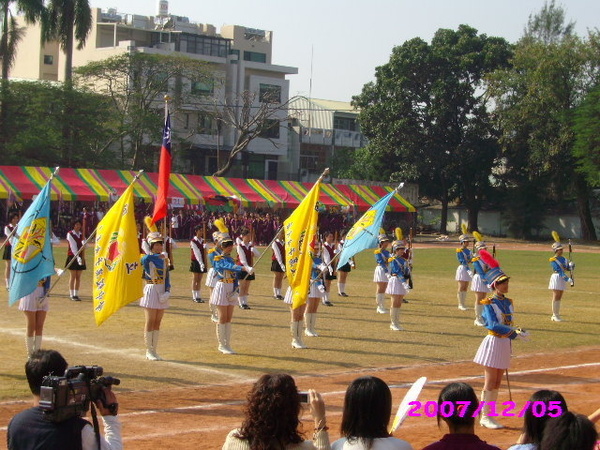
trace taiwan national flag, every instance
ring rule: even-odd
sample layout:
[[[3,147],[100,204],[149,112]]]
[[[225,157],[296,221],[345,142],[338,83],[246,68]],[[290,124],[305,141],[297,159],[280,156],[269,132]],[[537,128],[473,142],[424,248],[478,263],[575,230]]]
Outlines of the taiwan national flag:
[[[167,216],[167,205],[168,193],[170,182],[170,177],[172,160],[171,149],[171,134],[170,113],[167,113],[164,128],[159,167],[158,188],[153,213],[152,222],[155,223]]]

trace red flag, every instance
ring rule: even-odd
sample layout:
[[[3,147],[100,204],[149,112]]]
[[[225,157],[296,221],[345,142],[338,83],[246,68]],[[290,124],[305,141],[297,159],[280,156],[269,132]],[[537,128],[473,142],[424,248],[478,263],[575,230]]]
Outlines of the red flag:
[[[156,199],[153,213],[152,222],[155,223],[167,216],[167,201],[170,182],[171,165],[172,161],[171,152],[171,136],[170,113],[167,113],[167,115],[163,132],[163,139],[162,143],[159,167],[158,187]]]

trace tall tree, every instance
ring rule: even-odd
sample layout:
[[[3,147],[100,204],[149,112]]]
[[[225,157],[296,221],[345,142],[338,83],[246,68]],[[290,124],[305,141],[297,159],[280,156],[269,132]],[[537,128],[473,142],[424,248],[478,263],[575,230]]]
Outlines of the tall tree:
[[[466,25],[461,25],[457,30],[439,29],[430,44],[417,37],[394,48],[388,63],[376,69],[376,81],[365,85],[361,94],[353,99],[354,106],[359,107],[361,128],[370,141],[369,148],[378,150],[372,155],[395,155],[386,162],[395,170],[391,177],[418,180],[421,193],[442,202],[441,233],[446,231],[448,205],[453,196],[458,196],[469,211],[469,226],[477,230],[477,215],[490,183],[490,175],[497,153],[495,134],[487,110],[485,75],[500,67],[506,67],[511,53],[511,46],[503,38],[489,37]]]
[[[590,43],[572,34],[572,24],[564,25],[564,10],[551,2],[530,20],[524,36],[516,45],[512,70],[500,71],[490,77],[491,85],[490,91],[496,104],[495,116],[502,129],[501,143],[503,148],[504,172],[502,176],[508,192],[506,208],[510,216],[515,217],[521,214],[537,213],[536,221],[541,224],[544,212],[552,211],[552,207],[575,201],[580,219],[583,238],[596,239],[589,205],[590,187],[582,175],[575,170],[573,115],[588,91],[600,81],[600,66],[598,62],[598,52]],[[517,235],[530,236],[535,231],[534,220],[522,220],[520,229],[515,230]],[[512,202],[513,198],[526,198],[538,207],[523,212],[521,202]]]

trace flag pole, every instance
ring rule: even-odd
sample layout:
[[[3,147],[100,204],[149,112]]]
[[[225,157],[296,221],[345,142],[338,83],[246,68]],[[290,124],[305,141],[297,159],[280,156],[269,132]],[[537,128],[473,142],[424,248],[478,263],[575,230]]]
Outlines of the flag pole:
[[[70,267],[80,254],[85,248],[88,242],[95,236],[97,231],[97,226],[83,243],[64,270],[59,269],[59,271],[55,280],[48,290],[40,300],[40,302],[47,297],[54,288],[62,276]],[[131,182],[128,187],[134,184],[140,177],[144,171],[143,168],[136,174]]]
[[[166,210],[166,214],[163,221],[162,228],[162,234],[165,244],[165,250],[168,255],[166,259],[165,264],[167,268],[171,266],[171,262],[170,257],[171,253],[169,250],[170,248],[172,252],[171,232],[171,228],[169,224],[169,234],[167,237],[167,220],[169,220],[169,209],[167,203]],[[164,96],[164,100],[165,104],[164,109],[164,123],[166,124],[169,112],[168,109],[168,104],[171,98],[168,94]],[[166,194],[165,196],[165,202],[169,201]],[[169,177],[170,179],[170,172]],[[160,172],[160,166],[159,169]]]

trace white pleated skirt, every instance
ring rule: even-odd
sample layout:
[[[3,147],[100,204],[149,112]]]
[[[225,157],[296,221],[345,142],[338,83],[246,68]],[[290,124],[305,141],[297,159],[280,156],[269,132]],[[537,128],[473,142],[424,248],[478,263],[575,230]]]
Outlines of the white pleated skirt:
[[[145,308],[158,309],[166,309],[170,307],[170,303],[168,298],[163,300],[161,297],[165,292],[165,284],[146,284],[143,292],[143,296],[140,300],[140,306]]]
[[[388,283],[385,293],[392,295],[406,295],[408,292],[402,281],[402,279],[396,276],[392,276]]]
[[[488,287],[487,283],[483,280],[479,274],[474,274],[473,279],[472,277],[471,291],[476,292],[480,292],[489,293],[493,291]]]
[[[219,280],[212,291],[210,299],[210,304],[221,306],[229,306],[236,305],[238,301],[238,293],[234,291],[234,283],[226,283]]]
[[[464,281],[468,282],[472,280],[472,277],[469,275],[467,267],[463,266],[464,265],[459,265],[456,270],[455,279],[457,281]]]
[[[21,298],[19,302],[18,310],[23,311],[29,311],[33,312],[38,311],[49,311],[49,300],[47,296],[41,303],[39,300],[44,294],[44,290],[42,286],[38,286],[32,293],[28,295]]]
[[[324,292],[322,292],[318,289],[319,285],[318,283],[311,283],[308,297],[311,298],[321,298],[324,296]]]
[[[291,305],[292,303],[292,295],[293,291],[291,287],[288,286],[284,298],[284,303],[287,304]]]
[[[386,282],[387,284],[388,280],[387,275],[384,269],[384,268],[379,265],[375,268],[373,282]]]
[[[212,267],[208,270],[205,282],[205,286],[210,288],[214,288],[215,287],[217,282],[218,282],[218,278],[216,275],[216,271]]]
[[[508,338],[502,338],[488,334],[483,340],[477,352],[473,361],[478,364],[488,367],[505,370],[509,368],[510,364],[511,350],[511,340]]]
[[[553,273],[551,276],[549,283],[548,289],[553,290],[557,290],[564,291],[566,288],[566,283],[564,279],[557,273]]]

